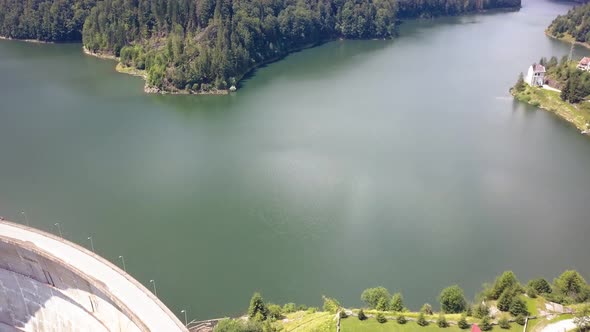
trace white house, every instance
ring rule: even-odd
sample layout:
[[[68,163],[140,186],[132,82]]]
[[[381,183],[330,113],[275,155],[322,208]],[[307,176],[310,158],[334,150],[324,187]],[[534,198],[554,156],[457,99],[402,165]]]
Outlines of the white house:
[[[536,63],[529,67],[528,72],[525,79],[526,83],[530,85],[531,86],[542,86],[544,83],[544,76],[546,71],[544,66]]]
[[[590,70],[590,57],[583,57],[580,61],[577,66],[577,69],[588,71]]]

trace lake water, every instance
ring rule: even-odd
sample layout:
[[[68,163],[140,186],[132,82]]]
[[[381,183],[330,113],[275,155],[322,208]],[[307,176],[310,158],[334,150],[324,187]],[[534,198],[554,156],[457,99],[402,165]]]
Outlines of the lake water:
[[[513,269],[523,282],[538,275],[551,279],[565,269],[576,268],[589,279],[590,140],[552,114],[513,101],[507,92],[519,73],[542,56],[569,54],[569,45],[547,38],[542,32],[555,16],[568,10],[570,4],[546,0],[527,0],[519,12],[495,13],[404,23],[399,38],[389,41],[336,41],[295,54],[259,70],[232,96],[172,96],[144,95],[142,80],[114,72],[114,62],[83,56],[79,45],[42,45],[0,40],[0,215],[23,222],[22,209],[34,226],[55,232],[54,223],[60,222],[66,237],[88,247],[87,236],[93,236],[96,251],[115,262],[124,254],[128,271],[147,286],[155,278],[161,299],[177,313],[186,308],[192,318],[209,318],[245,312],[252,292],[260,290],[268,301],[320,304],[322,294],[336,297],[345,305],[358,307],[363,288],[381,285],[403,293],[408,305],[416,310],[424,302],[435,303],[441,288],[458,282],[470,297],[502,270]],[[575,49],[575,57],[590,54],[586,49]]]

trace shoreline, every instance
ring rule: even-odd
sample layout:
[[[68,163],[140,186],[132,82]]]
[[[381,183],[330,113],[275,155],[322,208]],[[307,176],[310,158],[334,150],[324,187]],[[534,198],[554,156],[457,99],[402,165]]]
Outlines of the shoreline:
[[[84,46],[82,48],[84,54],[105,60],[110,60],[118,62],[114,70],[119,73],[141,78],[145,81],[144,88],[144,93],[150,94],[173,95],[225,95],[229,94],[229,89],[217,89],[209,91],[180,90],[176,91],[172,91],[162,90],[156,87],[149,85],[147,81],[147,72],[133,67],[128,67],[121,63],[120,58],[111,54],[101,53],[96,53],[91,51]]]
[[[579,45],[584,47],[590,49],[590,45],[589,43],[579,42],[574,39],[571,35],[567,34],[560,38],[550,33],[548,29],[546,30],[545,31],[545,35],[553,39],[554,39],[571,44]]]
[[[583,133],[588,129],[585,123],[590,122],[590,112],[579,109],[576,105],[562,101],[557,92],[538,88],[534,88],[527,85],[526,89],[521,92],[516,92],[513,87],[510,90],[510,94],[518,101],[538,108],[553,114],[572,125],[583,135],[590,136],[590,132]]]
[[[18,41],[23,42],[35,44],[56,44],[56,42],[49,41],[45,41],[34,39],[20,39],[3,36],[0,36],[0,40],[14,41]]]

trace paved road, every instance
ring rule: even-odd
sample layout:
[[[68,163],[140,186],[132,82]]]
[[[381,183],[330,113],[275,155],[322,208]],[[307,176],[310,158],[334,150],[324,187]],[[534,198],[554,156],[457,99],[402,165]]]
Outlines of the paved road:
[[[573,321],[573,319],[568,319],[566,320],[561,321],[551,324],[550,324],[543,328],[542,332],[561,332],[568,331],[572,330],[576,328],[576,326]]]
[[[168,308],[156,298],[144,287],[134,279],[108,261],[72,243],[38,230],[6,222],[0,220],[0,237],[11,238],[20,241],[28,241],[34,244],[37,248],[46,253],[68,263],[92,278],[102,282],[107,286],[110,293],[115,295],[121,303],[133,311],[147,329],[152,332],[188,332],[184,326]]]

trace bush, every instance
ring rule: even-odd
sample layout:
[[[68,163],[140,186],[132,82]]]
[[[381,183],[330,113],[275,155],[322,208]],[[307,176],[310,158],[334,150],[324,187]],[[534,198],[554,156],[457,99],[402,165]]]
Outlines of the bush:
[[[335,313],[339,310],[341,306],[339,302],[335,299],[324,296],[323,295],[324,302],[323,306],[323,310],[334,314]]]
[[[515,320],[516,323],[522,326],[524,326],[526,322],[525,316],[523,315],[518,315]]]
[[[250,301],[248,312],[249,317],[260,321],[265,320],[268,314],[268,310],[266,306],[260,293],[256,292],[253,295]]]
[[[421,307],[420,312],[424,314],[431,315],[433,314],[432,306],[430,304],[426,303]]]
[[[283,315],[282,314],[282,307],[276,304],[269,304],[267,307],[268,313],[268,317],[269,317],[276,320],[282,319]]]
[[[367,319],[367,317],[364,312],[363,309],[360,309],[359,313],[358,314],[358,319],[362,321]]]
[[[517,296],[513,300],[511,304],[509,309],[510,313],[514,316],[523,315],[528,315],[526,304],[523,299]]]
[[[445,313],[459,313],[464,311],[467,304],[465,299],[463,290],[457,285],[453,285],[444,289],[439,296],[439,298],[442,310]]]
[[[535,290],[537,294],[542,294],[551,293],[552,290],[550,285],[548,281],[543,278],[539,278],[529,281],[528,286],[534,290]]]
[[[390,310],[397,312],[400,312],[404,310],[403,297],[401,293],[398,293],[394,294],[391,300],[390,306]]]
[[[377,287],[365,289],[361,295],[361,300],[365,302],[370,309],[376,309],[378,305],[383,298],[386,303],[391,297],[387,289],[383,287]]]
[[[531,287],[527,287],[526,293],[528,297],[533,299],[537,297],[537,293],[535,289]]]
[[[284,313],[292,313],[297,311],[297,308],[295,303],[288,303],[284,305],[282,310],[283,310]]]
[[[466,310],[465,309],[465,314],[468,318],[469,317],[473,316],[473,308],[471,304],[468,304]]]
[[[464,316],[463,314],[458,322],[458,327],[461,329],[466,329],[470,327],[469,323],[467,322],[465,314]]]
[[[297,308],[298,311],[305,311],[307,310],[307,306],[304,304],[300,304]]]
[[[387,320],[383,313],[378,313],[376,316],[376,320],[380,323],[382,324],[387,322]]]
[[[397,318],[397,322],[402,325],[407,323],[407,320],[404,315],[399,315]]]
[[[446,328],[450,325],[449,324],[446,319],[443,313],[440,313],[437,322],[437,324],[439,328]]]
[[[376,307],[375,308],[376,310],[383,311],[387,311],[389,308],[389,303],[388,299],[384,298],[380,298]]]
[[[510,329],[510,324],[508,320],[505,316],[502,316],[498,321],[498,325],[503,329]]]
[[[344,309],[341,309],[339,315],[341,319],[348,318],[348,316]]]
[[[574,270],[567,270],[557,278],[554,281],[555,288],[562,294],[569,297],[576,302],[582,302],[586,300],[590,295],[590,291],[586,282],[582,276],[578,272]]]
[[[492,326],[490,320],[491,319],[487,316],[483,318],[480,323],[480,326],[479,326],[482,331],[488,331],[492,330]]]
[[[497,278],[494,284],[490,293],[490,299],[497,300],[503,292],[507,289],[514,289],[516,290],[520,288],[520,285],[516,277],[512,271],[506,271],[498,278]]]
[[[307,313],[312,314],[317,312],[318,310],[318,308],[316,307],[308,307],[306,311]]]
[[[429,323],[425,318],[425,316],[423,312],[420,312],[420,313],[417,320],[417,324],[420,326],[424,327],[428,325],[429,325]]]
[[[498,299],[497,304],[498,309],[503,312],[508,312],[514,298],[514,292],[510,289],[505,289]]]
[[[489,315],[490,311],[488,306],[484,303],[481,303],[477,305],[474,310],[474,317],[479,318],[481,318],[480,319]]]

